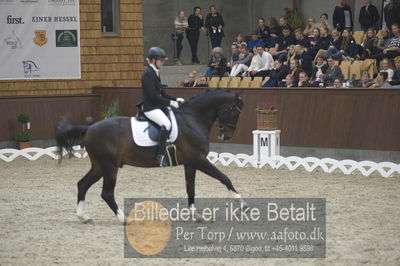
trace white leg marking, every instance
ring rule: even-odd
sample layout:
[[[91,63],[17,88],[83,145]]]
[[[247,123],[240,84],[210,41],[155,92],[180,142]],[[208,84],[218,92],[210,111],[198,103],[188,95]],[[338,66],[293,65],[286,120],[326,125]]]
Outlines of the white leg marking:
[[[85,201],[79,201],[79,202],[76,209],[76,213],[79,219],[80,219],[84,222],[86,222],[90,220],[90,216],[89,218],[86,214],[85,216],[85,211],[86,205]]]
[[[125,216],[122,210],[120,209],[118,209],[117,212],[117,217],[120,223],[125,224],[126,222]]]
[[[233,197],[233,198],[237,199],[241,199],[243,197],[241,195],[233,191],[231,191],[231,193]]]

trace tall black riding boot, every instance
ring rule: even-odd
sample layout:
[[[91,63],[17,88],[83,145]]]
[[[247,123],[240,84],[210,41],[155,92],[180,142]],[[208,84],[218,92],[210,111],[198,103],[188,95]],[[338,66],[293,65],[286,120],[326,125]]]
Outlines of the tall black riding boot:
[[[157,151],[155,159],[156,163],[161,167],[162,166],[168,166],[167,162],[165,160],[165,156],[166,142],[168,138],[169,132],[164,126],[162,126],[160,131],[158,148]]]

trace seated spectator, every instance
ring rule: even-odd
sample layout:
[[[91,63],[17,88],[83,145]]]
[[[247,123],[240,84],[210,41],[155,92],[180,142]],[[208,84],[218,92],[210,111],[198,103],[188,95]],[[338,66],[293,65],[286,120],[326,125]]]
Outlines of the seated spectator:
[[[201,76],[203,77],[200,77],[199,82],[195,87],[209,87],[207,78],[205,76]]]
[[[177,81],[177,87],[185,87],[184,84],[186,83],[182,80],[178,80],[180,81]]]
[[[337,78],[341,80],[343,79],[343,76],[341,70],[339,66],[335,64],[335,60],[331,57],[328,57],[327,60],[328,67],[325,74],[322,74],[322,76],[325,86],[332,86],[335,79]]]
[[[283,62],[278,59],[274,61],[274,68],[270,71],[269,76],[270,77],[268,81],[262,86],[264,87],[278,87],[279,83],[284,79],[289,72],[289,67],[283,64]]]
[[[264,48],[264,44],[263,41],[259,39],[259,37],[257,33],[252,33],[251,36],[251,40],[248,45],[248,50],[250,51],[254,49],[252,48],[259,46],[257,45],[262,45]]]
[[[183,87],[195,87],[196,85],[196,80],[195,82],[197,72],[195,71],[191,71],[188,75],[188,79],[186,81],[183,85]]]
[[[306,50],[310,48],[311,46],[310,41],[308,39],[304,38],[304,36],[301,30],[302,29],[296,29],[295,32],[295,45],[300,45],[306,49]]]
[[[272,55],[268,52],[264,51],[264,47],[261,45],[259,45],[255,48],[257,49],[257,53],[253,55],[252,61],[249,68],[248,69],[244,74],[246,76],[252,76],[250,77],[260,76],[264,77],[268,75],[270,71],[273,68],[274,62]]]
[[[273,54],[274,57],[278,58],[282,61],[286,61],[287,57],[288,49],[289,46],[295,44],[295,40],[291,33],[290,28],[286,27],[282,29],[282,34],[278,39],[278,41],[275,47],[276,51]]]
[[[295,51],[296,56],[295,57],[299,62],[300,68],[304,70],[303,71],[307,73],[308,77],[312,75],[312,64],[313,58],[310,51],[306,51],[304,47],[300,45],[296,45],[294,49]]]
[[[313,34],[312,38],[310,38],[310,41],[311,47],[315,47],[315,46],[317,42],[320,37],[320,29],[318,28],[314,28],[313,31],[312,35]]]
[[[315,25],[315,27],[321,29],[323,27],[329,28],[328,29],[330,33],[333,29],[333,27],[329,25],[328,20],[328,14],[324,13],[320,15],[320,22]]]
[[[247,44],[246,45],[248,44],[244,41],[244,37],[242,33],[238,33],[235,40],[232,44],[233,45],[235,44],[239,46],[237,47],[241,47],[243,44]]]
[[[380,52],[384,52],[383,51],[386,47],[390,39],[390,33],[388,29],[387,28],[383,28],[381,31],[381,38],[378,39],[378,43],[377,46]]]
[[[313,30],[316,26],[316,22],[315,18],[309,18],[307,22],[307,26],[305,28],[303,32],[303,34],[308,40],[308,38],[313,36]]]
[[[354,60],[354,59],[358,53],[358,47],[354,39],[351,34],[351,31],[348,29],[344,29],[342,35],[342,40],[341,45],[339,50],[335,47],[329,47],[327,51],[325,56],[328,57],[332,57],[336,60],[342,59],[346,60]]]
[[[275,40],[272,39],[270,35],[270,31],[269,27],[265,24],[265,22],[264,18],[259,18],[258,21],[258,28],[256,32],[259,36],[267,48],[274,47],[275,43]]]
[[[288,24],[288,21],[286,17],[285,16],[281,16],[279,19],[279,25],[281,28],[282,31],[285,28],[287,28],[291,31],[289,32],[293,32],[293,28]]]
[[[367,32],[365,37],[361,45],[362,49],[362,59],[364,59],[368,58],[373,55],[378,53],[379,52],[378,45],[378,38],[376,37],[374,29],[370,28]]]
[[[358,87],[367,88],[371,87],[373,84],[373,82],[371,82],[371,78],[369,73],[365,71],[364,71],[361,76],[361,80],[359,81],[355,81],[353,85],[355,86],[353,87]]]
[[[395,65],[396,69],[395,69],[393,77],[391,82],[389,83],[393,86],[397,86],[400,85],[400,56],[399,56],[395,58]]]
[[[290,74],[292,75],[293,79],[293,86],[296,87],[297,87],[299,80],[299,74],[304,71],[299,67],[299,62],[296,58],[295,60],[292,60],[290,66]]]
[[[398,24],[394,24],[393,23],[392,28],[393,37],[389,40],[384,49],[383,52],[374,55],[370,57],[376,59],[379,61],[383,59],[383,58],[387,58],[391,59],[400,56],[400,27]]]
[[[328,67],[324,60],[324,57],[320,56],[318,56],[316,61],[316,65],[314,67],[312,71],[312,75],[313,85],[314,87],[318,87],[322,82],[322,87],[323,85],[323,74],[325,74],[327,70]]]
[[[380,65],[381,65],[379,73],[380,72],[384,72],[388,73],[387,81],[390,82],[391,82],[394,74],[394,70],[392,69],[392,65],[390,60],[386,58],[385,58],[381,61]]]
[[[288,51],[287,60],[285,61],[284,62],[285,65],[290,66],[291,59],[292,60],[294,60],[296,55],[295,50],[295,45],[291,45],[288,47]]]
[[[293,77],[292,74],[288,74],[284,80],[282,80],[282,83],[281,83],[283,87],[291,88],[294,87],[293,81]]]
[[[247,46],[248,45],[244,44],[240,47],[240,51],[239,60],[233,63],[230,74],[231,77],[235,77],[244,72],[248,70],[249,67],[252,60],[253,54],[248,51]]]
[[[222,77],[227,70],[227,61],[225,57],[223,55],[222,48],[218,47],[214,47],[212,51],[212,55],[209,62],[206,74],[206,77],[218,76]]]
[[[373,88],[390,88],[391,86],[391,84],[387,82],[388,74],[387,72],[379,72],[375,80],[375,84],[372,85]]]
[[[333,88],[342,88],[342,79],[340,78],[335,78],[333,84]]]
[[[270,36],[276,40],[281,33],[282,30],[276,18],[274,17],[270,17],[268,20],[268,26],[270,30]]]
[[[306,72],[300,72],[299,77],[298,87],[312,87],[312,86],[309,82],[309,78]]]
[[[331,48],[331,49],[335,48],[338,50],[342,49],[341,48],[342,40],[341,33],[336,30],[333,30],[331,34],[331,40],[328,49]],[[315,62],[318,56],[324,56],[325,58],[327,50],[321,49],[320,49],[317,54],[315,58]]]
[[[231,56],[230,60],[227,64],[227,67],[230,68],[232,67],[235,62],[239,60],[239,56],[240,54],[238,45],[234,44],[232,44],[231,47]]]
[[[320,30],[320,37],[316,40],[315,44],[310,50],[312,57],[315,57],[319,51],[320,50],[326,50],[328,49],[331,42],[332,38],[327,27],[322,27]]]

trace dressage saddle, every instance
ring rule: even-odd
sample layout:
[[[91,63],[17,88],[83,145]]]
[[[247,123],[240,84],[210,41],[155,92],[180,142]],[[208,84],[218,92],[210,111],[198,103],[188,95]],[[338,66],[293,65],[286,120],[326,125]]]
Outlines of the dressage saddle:
[[[155,123],[146,117],[143,110],[143,100],[135,105],[138,109],[138,111],[136,115],[136,120],[139,121],[146,122],[146,120],[149,124],[149,125],[146,129],[151,140],[158,142],[161,129],[159,125]],[[162,108],[164,109],[161,109],[170,121],[171,121],[170,115],[168,109],[166,108]]]

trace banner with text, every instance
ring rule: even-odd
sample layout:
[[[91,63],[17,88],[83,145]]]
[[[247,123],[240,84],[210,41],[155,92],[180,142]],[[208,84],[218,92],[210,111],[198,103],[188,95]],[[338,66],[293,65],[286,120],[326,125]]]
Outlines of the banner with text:
[[[81,77],[80,61],[79,22],[79,0],[0,0],[0,24],[1,28],[0,35],[1,46],[0,53],[0,80],[29,79],[72,79]]]

